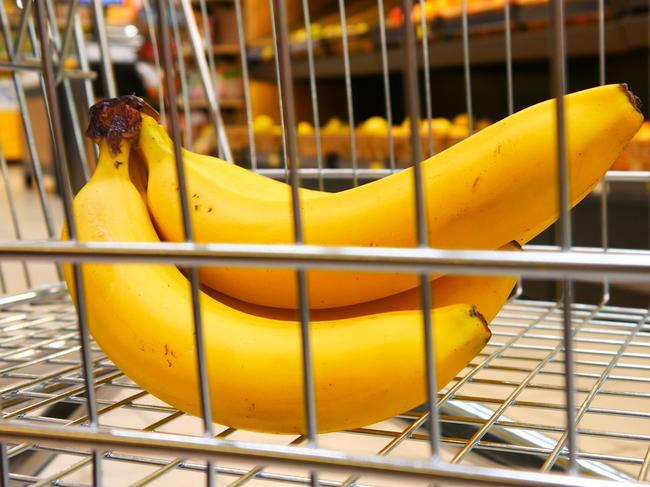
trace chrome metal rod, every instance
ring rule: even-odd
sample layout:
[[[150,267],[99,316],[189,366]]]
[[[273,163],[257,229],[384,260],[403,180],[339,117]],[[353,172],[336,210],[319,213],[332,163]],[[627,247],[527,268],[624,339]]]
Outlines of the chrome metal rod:
[[[469,135],[474,134],[474,116],[472,92],[470,55],[469,44],[469,30],[468,23],[467,0],[462,0],[461,6],[462,26],[462,34],[463,56],[464,72],[465,90],[466,106],[468,118],[468,123]]]
[[[364,270],[412,273],[439,273],[485,275],[522,275],[533,278],[548,279],[567,279],[601,282],[606,274],[611,281],[650,282],[650,257],[647,252],[632,252],[621,250],[604,251],[596,249],[588,249],[558,252],[551,248],[547,250],[532,250],[521,253],[503,251],[403,248],[329,247],[309,245],[207,244],[172,243],[148,243],[126,242],[121,243],[87,242],[80,244],[68,241],[42,242],[42,241],[0,242],[0,255],[3,260],[20,260],[82,262],[125,262],[170,263],[182,266],[209,265],[227,265],[247,267],[330,269]]]
[[[288,130],[295,130],[297,127],[289,127],[285,119],[284,100],[284,96],[281,84],[281,69],[279,59],[279,41],[278,37],[276,16],[277,16],[276,8],[273,0],[268,0],[269,11],[270,17],[272,38],[274,49],[274,62],[276,78],[278,98],[281,131],[282,149],[284,172],[283,174],[286,182],[289,182],[290,176],[288,165],[288,159],[287,134]]]
[[[74,24],[73,19],[76,14],[79,0],[70,0],[69,2],[65,28],[58,55],[59,65],[56,75],[57,82],[61,81],[62,79],[65,62],[70,50],[73,37]]]
[[[604,0],[598,0],[598,31],[599,71],[599,84],[603,86],[606,82],[606,53],[605,49],[606,45],[605,16],[605,9]]]
[[[105,26],[105,21],[102,0],[92,0],[92,8],[94,20],[95,33],[99,47],[101,62],[101,76],[105,97],[113,98],[117,96],[117,92],[114,74]]]
[[[537,472],[455,465],[427,460],[386,457],[377,457],[373,455],[346,454],[324,449],[230,441],[226,440],[114,429],[110,431],[90,431],[86,428],[66,426],[35,425],[12,421],[2,421],[0,425],[0,439],[11,442],[36,441],[41,445],[68,446],[76,447],[91,446],[123,452],[146,452],[156,456],[167,454],[186,457],[206,457],[250,461],[267,465],[284,465],[356,474],[401,475],[405,481],[418,479],[460,485],[491,485],[533,487],[614,487],[621,484],[614,481],[584,477],[562,476]]]
[[[195,60],[198,66],[204,95],[208,103],[210,119],[213,125],[217,138],[220,157],[232,163],[233,159],[229,143],[225,131],[225,125],[223,121],[215,84],[214,83],[215,78],[210,71],[205,58],[205,52],[200,35],[190,0],[179,0],[181,4],[188,31]]]
[[[9,212],[14,235],[17,240],[21,240],[22,238],[19,221],[18,220],[12,185],[9,179],[9,174],[7,161],[4,155],[4,151],[0,143],[0,169],[3,177],[4,187],[7,199]],[[27,264],[24,260],[21,264],[26,287],[31,289],[32,283]],[[2,284],[3,292],[6,292],[4,281]]]
[[[420,164],[421,160],[419,126],[419,114],[420,104],[416,55],[417,50],[414,26],[411,17],[407,15],[404,22],[404,36],[403,53],[405,60],[404,84],[411,129],[411,148],[413,160],[413,174],[415,215],[417,224],[416,229],[416,238],[420,248],[426,248],[428,244],[427,222],[423,178]],[[431,453],[433,460],[438,458],[440,447],[440,426],[435,399],[437,390],[435,361],[433,344],[434,340],[434,331],[430,310],[432,306],[432,299],[428,273],[421,273],[419,277],[420,299],[424,332],[424,356],[426,375],[427,407],[429,411],[430,419],[428,423]],[[403,0],[403,12],[411,12],[413,4],[412,0]]]
[[[587,411],[596,395],[615,367],[626,349],[637,335],[640,330],[646,324],[650,311],[638,322],[636,327],[628,333],[624,341],[620,346],[599,378],[593,385],[581,405],[575,416],[574,423],[577,429],[577,424],[582,418]],[[551,469],[565,445],[570,439],[570,433],[571,429],[567,428],[558,441],[550,454],[545,461],[542,470],[547,472]],[[567,404],[567,408],[571,407],[575,408],[575,404]],[[577,437],[577,430],[573,432]],[[578,466],[576,461],[576,472]],[[570,446],[568,451],[571,452]],[[570,465],[570,468],[575,466]]]
[[[85,72],[90,70],[87,54],[86,47],[81,18],[79,13],[77,12],[74,17],[73,21],[74,25],[74,30],[75,44],[81,70]],[[84,93],[86,104],[86,108],[90,108],[95,102],[95,95],[93,85],[90,79],[86,78],[83,81]],[[98,147],[93,143],[93,152],[97,159],[98,153]]]
[[[178,72],[180,80],[181,90],[181,98],[185,121],[184,125],[185,129],[184,133],[183,144],[188,150],[192,150],[192,123],[191,110],[188,91],[187,75],[184,57],[182,50],[183,43],[181,38],[179,21],[174,0],[169,0],[169,11],[172,28],[172,32],[174,43],[179,51],[177,54],[177,60]]]
[[[10,43],[6,43],[9,53],[9,57],[18,60],[22,56],[21,50],[24,42],[28,19],[31,18],[31,14],[33,5],[33,0],[28,0],[24,2],[16,34],[15,41],[12,48]]]
[[[193,242],[193,231],[189,205],[188,192],[182,153],[181,140],[174,71],[171,49],[171,39],[166,9],[167,4],[166,0],[158,0],[158,26],[162,48],[162,59],[165,72],[165,85],[174,150],[179,196],[182,212],[184,236],[187,242]],[[197,370],[202,417],[205,437],[213,437],[211,396],[205,352],[202,313],[200,301],[198,267],[192,266],[189,273],[194,334],[194,343],[196,350]],[[212,486],[214,481],[212,464],[208,463],[206,471],[207,486]],[[198,59],[202,58],[199,52],[195,52]],[[189,25],[190,21],[186,14],[186,20]]]
[[[311,25],[308,0],[302,0],[302,4],[306,36],[309,73],[311,102],[314,128],[314,134],[316,153],[317,168],[319,173],[318,178],[319,190],[324,191],[324,181],[322,175],[323,162],[320,135],[320,125],[317,90],[313,42],[311,30]]]
[[[419,0],[420,12],[420,25],[422,32],[422,50],[423,64],[424,80],[425,102],[425,109],[427,121],[427,157],[431,157],[435,152],[432,116],[431,87],[431,80],[428,35],[428,30],[425,12],[425,0]],[[418,125],[417,130],[419,135],[420,128]],[[420,159],[416,159],[414,161],[420,161]]]
[[[505,42],[506,64],[507,93],[508,105],[508,115],[514,114],[514,95],[513,72],[512,47],[512,32],[511,9],[509,1],[504,1],[504,22]]]
[[[396,170],[395,151],[393,128],[393,121],[391,101],[389,73],[387,46],[385,18],[384,5],[383,0],[377,0],[381,50],[382,68],[385,108],[387,124],[389,129],[388,134],[389,166],[391,170]]]
[[[234,0],[237,26],[240,60],[242,71],[242,76],[243,92],[246,116],[247,131],[248,135],[251,166],[252,171],[257,171],[257,154],[253,124],[253,120],[250,89],[250,84],[248,68],[248,58],[247,54],[245,33],[243,23],[243,18],[241,6],[241,0]]]
[[[6,446],[4,443],[0,442],[0,485],[3,487],[9,487],[9,465]]]
[[[295,126],[295,121],[293,85],[286,6],[282,0],[274,0],[276,15],[278,43],[277,57],[279,62],[281,88],[284,101],[283,106],[285,125],[287,129],[287,139],[289,178],[291,185],[291,196],[294,237],[296,244],[300,245],[304,243],[303,224],[299,199],[300,180],[297,170],[299,164]],[[310,318],[307,277],[304,270],[298,270],[296,278],[298,292],[299,312],[301,328],[302,355],[305,425],[307,439],[309,447],[316,447],[317,426],[316,403],[309,322]],[[317,485],[316,472],[312,472],[312,484]]]
[[[43,77],[47,94],[47,105],[50,112],[49,122],[51,131],[54,135],[54,158],[62,196],[68,232],[72,240],[77,240],[77,233],[72,204],[72,193],[70,177],[64,151],[64,139],[60,124],[61,116],[55,86],[54,71],[52,63],[52,46],[48,38],[46,12],[46,6],[41,2],[36,2],[36,15],[43,67]],[[97,412],[95,392],[93,382],[90,340],[88,328],[84,281],[80,264],[73,264],[73,285],[77,291],[76,295],[78,323],[84,379],[84,383],[86,390],[87,408],[91,428],[97,427]],[[99,475],[101,471],[100,463],[94,463],[94,473]]]
[[[356,171],[358,164],[356,150],[355,121],[353,103],[353,97],[351,75],[349,49],[348,42],[347,21],[345,0],[338,0],[338,5],[341,28],[341,36],[343,56],[345,86],[349,131],[350,156],[352,169]],[[354,171],[352,177],[352,182],[354,186],[358,186],[358,178]]]
[[[156,28],[154,22],[154,15],[151,8],[150,0],[143,0],[143,11],[149,37],[151,41],[154,64],[157,73],[159,73],[161,86],[162,84],[164,75],[161,66],[159,50],[158,36],[156,32]],[[166,121],[166,110],[164,98],[164,90],[160,89],[158,91],[158,110],[160,114],[160,122],[164,125]]]

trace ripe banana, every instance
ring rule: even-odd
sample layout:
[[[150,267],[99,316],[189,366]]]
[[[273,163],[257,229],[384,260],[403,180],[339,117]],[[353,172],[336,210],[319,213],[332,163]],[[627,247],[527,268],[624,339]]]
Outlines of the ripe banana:
[[[422,163],[429,243],[432,247],[495,249],[512,240],[527,242],[557,219],[558,210],[555,114],[555,102],[550,100],[516,113]],[[195,239],[200,242],[288,244],[294,240],[289,187],[263,178],[214,158],[209,159],[184,151],[184,162],[191,202],[191,212]],[[412,170],[405,171],[341,193],[316,195],[303,190],[301,203],[306,243],[332,245],[414,247],[416,240]],[[638,129],[643,119],[636,99],[624,85],[609,85],[578,92],[565,97],[571,206],[575,205],[590,192]],[[149,210],[164,241],[184,241],[172,144],[164,130],[152,117],[144,116],[138,146],[149,171],[147,194]],[[341,271],[308,271],[309,298],[312,308],[339,307],[363,302],[398,293],[416,286],[417,277],[402,274]],[[296,306],[295,276],[293,270],[212,267],[201,270],[202,283],[227,295],[260,305],[292,308]]]
[[[200,413],[189,282],[175,266],[127,263],[109,264],[88,263],[82,266],[90,331],[104,352],[133,380],[152,394],[175,407],[193,414]],[[422,312],[404,309],[367,315],[354,314],[310,323],[319,432],[324,432],[356,427],[379,421],[418,405],[425,400]],[[200,298],[214,421],[234,427],[276,433],[304,433],[300,325],[294,320],[272,319],[237,310],[201,293]],[[83,241],[159,242],[141,195],[130,180],[128,167],[130,143],[126,138],[117,145],[100,140],[100,155],[95,173],[74,199],[74,211],[79,239]],[[491,335],[486,323],[472,305],[456,304],[432,310],[436,333],[435,346],[438,386],[446,384],[482,349]],[[75,297],[70,268],[65,266],[65,275],[71,294]],[[499,299],[505,300],[508,293],[503,291]]]

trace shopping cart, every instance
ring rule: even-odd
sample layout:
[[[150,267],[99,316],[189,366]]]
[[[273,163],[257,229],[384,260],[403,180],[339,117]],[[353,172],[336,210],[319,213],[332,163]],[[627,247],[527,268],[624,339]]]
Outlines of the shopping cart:
[[[71,217],[71,195],[89,176],[95,155],[82,138],[89,106],[95,102],[93,79],[99,78],[104,96],[117,96],[110,47],[100,0],[91,1],[96,42],[89,46],[81,24],[79,0],[66,2],[66,21],[58,27],[54,0],[22,1],[21,16],[13,22],[0,2],[0,21],[6,54],[0,69],[11,74],[30,158],[33,190],[17,193],[10,182],[15,175],[0,152],[5,197],[0,262],[0,485],[135,485],[206,481],[211,485],[273,484],[370,485],[601,485],[648,480],[650,458],[650,310],[610,305],[610,282],[648,282],[650,259],[647,249],[608,249],[608,184],[650,182],[650,172],[609,172],[600,190],[602,248],[572,248],[566,177],[558,181],[562,194],[557,246],[529,246],[523,256],[484,251],[444,251],[430,248],[374,250],[358,260],[360,249],[332,249],[295,245],[272,250],[239,246],[165,245],[164,252],[127,245],[103,248],[58,241],[60,224]],[[306,393],[307,434],[299,436],[263,435],[225,427],[187,415],[164,404],[130,381],[90,339],[84,313],[77,314],[62,282],[59,262],[117,261],[124,258],[200,266],[209,263],[247,264],[271,259],[297,268],[300,296],[306,296],[304,269],[312,267],[356,267],[423,273],[519,274],[526,279],[551,279],[560,283],[561,293],[556,301],[524,300],[522,283],[492,325],[493,338],[481,354],[431,402],[383,423],[321,436],[315,428],[313,394]],[[275,71],[282,114],[284,169],[257,167],[241,0],[234,0],[243,80],[250,168],[274,177],[287,178],[295,189],[303,182],[344,181],[355,185],[399,170],[390,138],[388,169],[359,167],[353,133],[349,140],[350,167],[327,168],[319,137],[318,75],[307,0],[303,0],[306,62],[315,131],[315,166],[299,168],[292,72],[285,1],[269,0]],[[220,156],[233,159],[218,97],[205,0],[144,0],[144,11],[157,67],[181,73],[180,106],[189,120],[188,70],[198,70]],[[419,118],[420,96],[424,96],[425,116],[432,120],[430,36],[423,18],[419,38],[410,24],[401,37],[406,111],[413,122]],[[553,95],[566,92],[563,2],[551,0]],[[47,133],[33,126],[46,120],[51,131],[61,199],[48,195],[38,142]],[[388,43],[383,2],[378,0],[378,49],[387,119],[392,126]],[[354,126],[352,74],[344,0],[340,0],[342,72],[350,127]],[[502,17],[508,112],[514,111],[511,4],[505,1]],[[467,113],[473,119],[470,37],[466,0],[460,22]],[[597,305],[573,302],[573,279],[602,283],[602,299]],[[43,119],[29,109],[23,76],[26,72],[37,73],[35,88],[47,108]],[[605,1],[598,1],[600,82],[605,83]],[[177,105],[159,100],[178,147],[182,136]],[[190,46],[196,67],[186,66],[183,56],[171,57],[172,37]],[[416,161],[422,152],[435,152],[432,134],[424,146],[415,134],[409,147]],[[562,104],[558,104],[558,161],[564,165]],[[169,100],[176,100],[177,88],[169,76],[165,81]],[[313,389],[308,360],[304,364],[306,392]],[[88,50],[98,51],[98,70],[92,70]],[[40,217],[26,216],[24,207],[37,205]],[[199,370],[205,371],[205,350],[198,349]],[[203,38],[192,11],[198,4]],[[308,314],[301,314],[303,332],[308,336]],[[77,67],[63,66],[62,59],[76,58]],[[296,229],[301,225],[300,213],[293,213]],[[404,11],[410,12],[411,0],[404,1]],[[421,192],[413,203],[421,207]]]

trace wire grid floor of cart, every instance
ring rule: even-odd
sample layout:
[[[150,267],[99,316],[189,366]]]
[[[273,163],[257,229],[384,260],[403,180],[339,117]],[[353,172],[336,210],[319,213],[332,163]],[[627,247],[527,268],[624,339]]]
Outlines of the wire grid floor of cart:
[[[563,435],[565,422],[562,341],[562,311],[556,303],[515,300],[506,305],[491,326],[494,335],[487,346],[461,374],[438,395],[440,403],[473,405],[488,409],[492,418],[442,414],[443,438],[443,460],[470,465],[495,465],[484,458],[491,452],[500,452],[502,462],[510,455],[517,456],[517,464],[541,466]],[[579,460],[581,467],[590,463],[611,466],[623,476],[638,480],[650,461],[650,317],[647,310],[575,304],[572,311],[575,336]],[[52,286],[46,296],[0,305],[0,394],[2,418],[38,424],[85,424],[85,400],[75,311],[64,288]],[[202,421],[169,407],[135,385],[93,344],[93,363],[101,427],[202,436]],[[349,453],[388,454],[399,457],[426,459],[429,451],[421,414],[417,409],[381,423],[354,430],[319,436],[319,446]],[[154,479],[153,486],[182,481],[201,481],[205,464],[199,460],[141,456],[112,451],[104,452],[103,473],[106,485],[128,485]],[[91,477],[91,458],[88,451],[23,444],[7,446],[10,460],[26,450],[51,457],[37,477],[11,472],[11,479],[29,484],[88,485]],[[263,468],[250,462],[223,461],[217,464],[217,485],[250,484],[292,485],[310,482],[307,469]],[[215,430],[220,438],[275,444],[302,444],[303,437],[261,434],[217,426]],[[547,448],[501,441],[490,435],[504,431],[522,434],[541,434],[551,440]],[[78,405],[73,415],[62,420],[49,412],[55,404]],[[356,484],[400,485],[400,479],[363,477]],[[320,478],[322,485],[341,485],[346,476],[334,474]],[[487,434],[470,442],[469,437],[487,423]],[[560,450],[556,466],[560,471],[564,460]],[[414,421],[421,425],[412,431]]]

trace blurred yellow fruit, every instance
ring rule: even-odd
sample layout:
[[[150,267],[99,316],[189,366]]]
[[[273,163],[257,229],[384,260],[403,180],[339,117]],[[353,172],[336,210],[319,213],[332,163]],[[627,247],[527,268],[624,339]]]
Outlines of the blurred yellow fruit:
[[[373,161],[368,164],[368,168],[374,170],[378,170],[385,169],[386,167],[384,162],[382,161],[380,161],[376,160],[378,161]]]
[[[479,131],[484,129],[485,128],[486,128],[492,124],[491,120],[487,119],[481,119],[477,122],[476,126],[476,130]]]
[[[453,125],[459,126],[463,126],[468,127],[469,125],[469,118],[467,113],[462,113],[455,116],[452,121]]]
[[[329,134],[336,134],[345,131],[345,126],[342,122],[338,117],[330,118],[323,128],[323,132]]]
[[[297,127],[297,133],[300,135],[309,135],[314,133],[314,128],[310,123],[305,121],[300,121]]]
[[[457,125],[452,125],[449,130],[448,135],[453,138],[458,139],[462,139],[467,138],[469,134],[469,130],[467,126]]]
[[[388,123],[383,117],[375,116],[368,119],[360,126],[360,130],[365,134],[378,135],[386,135],[388,132]]]
[[[261,132],[267,132],[272,130],[275,124],[273,120],[269,115],[262,114],[255,117],[253,124],[254,131]]]
[[[635,142],[636,141],[650,141],[650,121],[645,120],[647,121],[644,121],[641,127],[634,137]]]
[[[268,157],[267,161],[269,166],[273,167],[271,168],[276,168],[280,167],[281,160],[280,159],[279,155],[276,153],[271,153]]]

